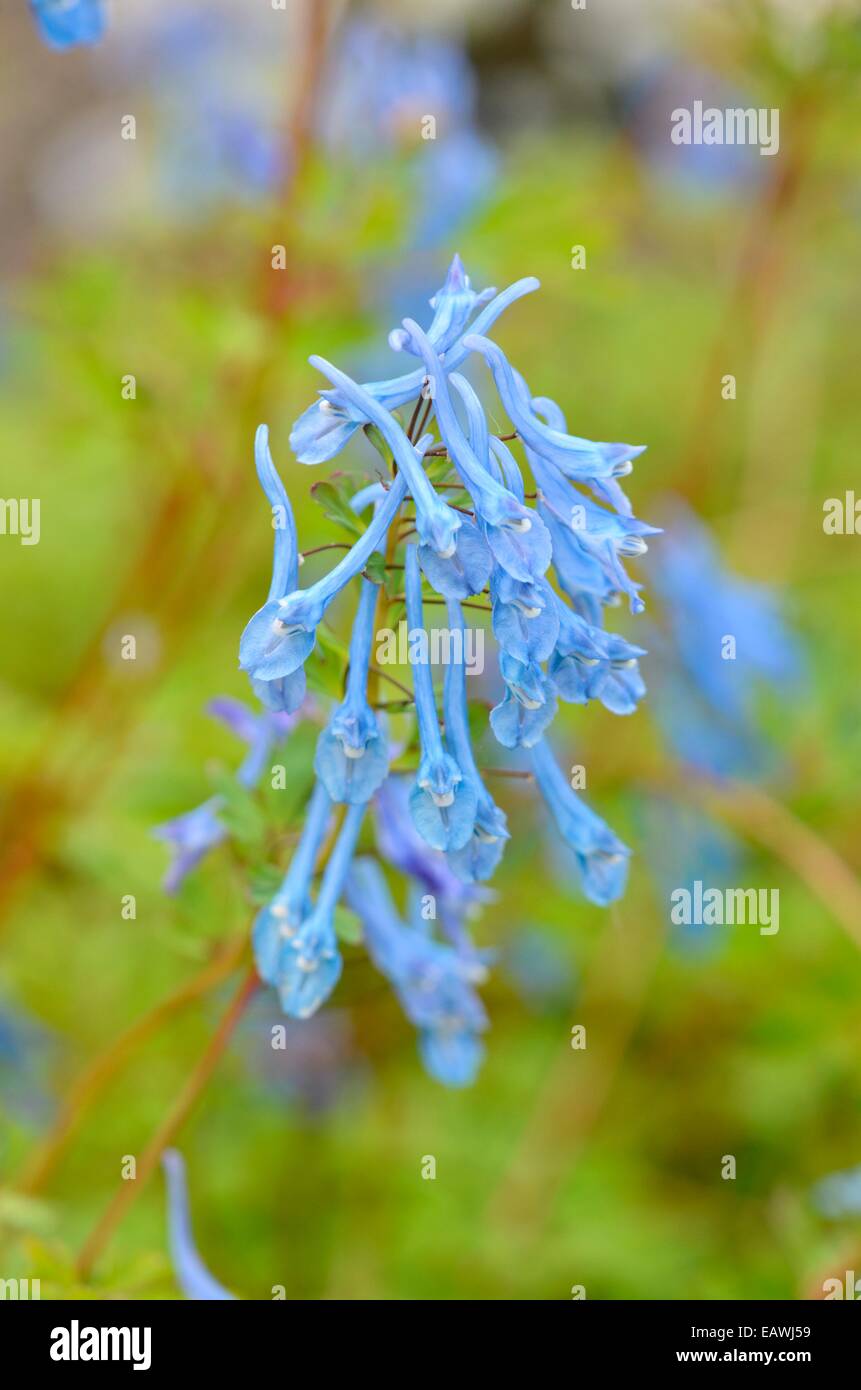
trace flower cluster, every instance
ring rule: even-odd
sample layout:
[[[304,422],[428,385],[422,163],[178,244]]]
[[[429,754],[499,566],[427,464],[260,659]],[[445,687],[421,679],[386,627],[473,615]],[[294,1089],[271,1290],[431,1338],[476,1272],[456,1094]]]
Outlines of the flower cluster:
[[[623,892],[629,851],[571,787],[544,737],[561,700],[579,704],[596,698],[615,714],[631,713],[644,692],[636,647],[602,627],[603,609],[626,595],[634,613],[644,606],[621,560],[642,553],[654,528],[636,520],[620,484],[641,447],[590,441],[570,434],[558,405],[536,396],[487,333],[504,310],[539,284],[527,277],[502,292],[476,292],[455,256],[426,331],[409,318],[390,335],[390,345],[416,359],[414,369],[395,379],[361,385],[321,357],[311,359],[328,384],[294,425],[290,442],[300,464],[318,465],[335,458],[361,429],[391,461],[391,472],[351,497],[353,515],[371,517],[338,563],[309,587],[298,588],[300,557],[292,511],[261,425],[255,442],[258,477],[273,510],[274,560],[269,596],[241,635],[240,663],[268,712],[300,715],[306,699],[306,672],[332,604],[355,580],[358,591],[344,692],[319,736],[314,764],[316,780],[296,847],[281,887],[255,921],[254,947],[261,978],[275,986],[288,1016],[311,1016],[332,992],[342,971],[335,911],[344,898],[362,919],[369,956],[392,983],[419,1036],[424,1063],[436,1077],[454,1086],[471,1080],[480,1059],[485,1014],[474,988],[485,968],[469,937],[465,920],[499,862],[509,835],[505,812],[495,803],[473,750],[463,657],[448,662],[441,699],[426,659],[412,660],[412,696],[402,703],[415,718],[395,754],[371,657],[382,614],[394,599],[404,602],[411,643],[425,632],[427,602],[444,606],[454,652],[464,653],[464,603],[484,594],[496,643],[502,690],[488,722],[502,747],[522,750],[589,899],[604,906]],[[491,432],[480,398],[462,370],[470,358],[486,364],[512,428],[505,438]],[[405,911],[396,908],[380,864],[403,872],[412,888]],[[374,804],[374,857],[355,857],[369,805]],[[528,494],[521,465],[505,441],[520,440],[536,489]],[[415,761],[406,774],[394,761],[415,748]],[[403,594],[391,595],[391,576],[402,575]]]

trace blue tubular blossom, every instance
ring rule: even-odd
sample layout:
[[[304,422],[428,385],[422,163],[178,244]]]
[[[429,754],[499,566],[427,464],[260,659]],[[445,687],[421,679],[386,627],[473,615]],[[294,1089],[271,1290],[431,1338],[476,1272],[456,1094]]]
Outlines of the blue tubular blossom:
[[[103,0],[29,0],[42,39],[51,47],[63,49],[80,44],[92,44],[100,41],[106,26],[106,19]]]
[[[531,764],[538,786],[563,840],[573,850],[583,891],[588,900],[604,907],[621,896],[626,882],[629,851],[602,820],[584,804],[566,780],[545,740],[540,740],[531,751]]]
[[[298,581],[298,542],[295,521],[289,499],[274,464],[269,447],[267,426],[260,425],[255,436],[255,463],[259,481],[272,508],[272,522],[275,532],[272,575],[268,597],[268,603],[277,602],[296,589]],[[251,682],[258,699],[271,710],[293,712],[301,705],[306,693],[305,669],[301,668],[276,679],[262,679],[252,674]]]
[[[349,805],[339,834],[324,871],[316,903],[296,934],[288,939],[279,963],[278,990],[282,1008],[288,1016],[304,1019],[310,1017],[329,996],[340,978],[343,964],[334,929],[334,912],[341,894],[354,852],[366,805]]]
[[[400,473],[395,479],[365,532],[344,557],[327,575],[306,590],[296,590],[280,600],[270,600],[249,621],[240,639],[240,667],[258,679],[271,681],[283,679],[304,665],[316,642],[316,630],[329,604],[346,585],[361,572],[384,536],[406,494],[406,481]]]
[[[596,604],[607,603],[616,593],[627,592],[632,612],[639,613],[644,607],[638,592],[641,586],[630,579],[621,562],[621,557],[642,556],[648,548],[644,537],[660,533],[658,529],[634,518],[613,513],[574,489],[549,465],[527,448],[527,453],[539,491],[539,509],[552,537],[554,567],[562,587],[572,600],[581,599],[584,594],[592,595]]]
[[[252,933],[252,941],[258,972],[263,980],[274,985],[278,985],[288,943],[293,940],[311,909],[311,885],[317,860],[330,822],[332,806],[324,786],[319,781],[315,786],[306,812],[302,833],[281,886],[272,900],[257,914]]]
[[[500,657],[500,671],[506,684],[506,690],[502,701],[493,708],[490,715],[491,727],[498,742],[508,748],[522,747],[531,748],[541,739],[546,729],[555,717],[557,706],[554,684],[534,661],[523,662],[503,651]]]
[[[173,848],[173,858],[163,883],[163,890],[170,895],[176,894],[187,876],[207,854],[226,838],[227,831],[218,814],[224,806],[223,796],[214,796],[199,806],[154,829],[153,836],[168,843]],[[264,770],[274,744],[287,735],[295,726],[297,719],[285,714],[255,714],[240,702],[224,697],[212,701],[207,709],[250,746],[236,774],[237,781],[249,789],[256,786]]]
[[[484,973],[472,962],[464,960],[451,946],[440,943],[416,928],[405,926],[400,919],[379,866],[369,859],[360,859],[353,865],[347,885],[349,903],[362,919],[368,950],[376,967],[392,982],[407,1016],[419,1031],[420,1053],[427,1072],[447,1086],[462,1087],[473,1083],[484,1052],[480,1034],[488,1026],[484,1009],[472,985]]]
[[[462,848],[472,836],[476,810],[476,795],[474,787],[464,776],[457,762],[444,748],[436,711],[431,671],[427,659],[420,652],[413,664],[413,682],[421,752],[421,758],[415,784],[410,797],[410,812],[417,830],[432,848],[449,851]],[[411,634],[423,631],[423,620],[420,570],[415,546],[407,546],[405,561],[405,585],[407,618]]]
[[[430,299],[430,306],[435,312],[426,334],[439,354],[447,352],[464,332],[475,309],[493,299],[496,294],[495,287],[478,292],[472,290],[459,255],[455,254],[448,270],[444,286]],[[411,350],[409,334],[403,328],[393,330],[389,336],[389,343],[394,351]]]
[[[511,421],[524,443],[574,481],[588,482],[592,479],[625,475],[631,471],[631,461],[642,453],[645,446],[599,443],[560,433],[545,424],[534,415],[529,397],[500,348],[476,331],[477,327],[462,339],[467,351],[476,351],[486,358],[502,402]]]
[[[496,569],[491,577],[490,586],[493,631],[502,650],[522,663],[545,661],[554,650],[559,632],[560,621],[557,596],[544,578],[532,583],[522,583],[513,579],[504,571]]]
[[[386,738],[368,701],[366,692],[378,587],[367,579],[363,580],[350,648],[350,662],[345,699],[335,711],[318,739],[314,767],[333,802],[366,803],[384,780],[388,769],[388,756]]]
[[[391,449],[399,470],[404,475],[416,509],[416,527],[421,541],[444,559],[454,554],[456,533],[461,524],[460,515],[438,497],[420,462],[424,452],[421,444],[415,448],[393,416],[379,405],[370,394],[321,357],[314,355],[308,360],[330,380],[337,384],[347,399],[364,412],[366,419],[376,425]]]
[[[431,382],[431,393],[442,437],[454,464],[472,498],[478,522],[496,562],[516,579],[527,582],[542,575],[551,561],[551,539],[540,518],[493,478],[464,435],[454,411],[443,366],[426,336],[413,320],[407,319],[403,323],[414,344],[421,351]],[[487,435],[478,428],[478,439],[483,443]],[[471,415],[475,417],[475,408],[471,406]]]
[[[448,852],[448,861],[455,874],[467,883],[491,878],[501,858],[505,842],[509,837],[505,814],[495,805],[482,780],[474,759],[468,721],[465,664],[463,658],[450,662],[446,669],[444,692],[444,717],[447,742],[465,778],[471,782],[476,796],[476,811],[472,836],[462,848]],[[462,611],[457,600],[449,600],[447,607],[450,631],[463,633],[464,625]],[[459,646],[463,654],[463,640]]]
[[[323,398],[307,408],[295,423],[290,438],[290,444],[300,463],[312,465],[331,460],[348,444],[354,433],[367,419],[366,413],[336,389],[322,392]],[[366,384],[361,388],[386,410],[391,411],[413,400],[422,390],[425,377],[424,368],[400,377]],[[505,310],[520,297],[539,288],[539,281],[533,277],[527,277],[516,282],[498,295],[480,311],[471,326],[473,332],[485,333]],[[446,371],[456,370],[470,355],[461,336],[446,353]]]
[[[464,939],[462,924],[464,918],[488,898],[488,891],[468,885],[452,873],[447,857],[441,852],[431,848],[415,828],[409,814],[409,791],[407,779],[402,776],[390,776],[377,793],[375,800],[375,819],[377,848],[387,863],[413,880],[415,884],[433,897],[446,932],[462,943]]]
[[[645,693],[645,686],[640,675],[637,658],[645,654],[643,649],[632,645],[619,636],[594,626],[572,611],[555,593],[553,597],[559,620],[558,638],[548,665],[548,672],[561,699],[574,703],[584,703],[598,697],[608,710],[617,714],[631,714]]]
[[[162,1154],[162,1164],[168,1189],[168,1228],[170,1255],[177,1282],[188,1299],[199,1301],[227,1301],[236,1299],[210,1273],[204,1264],[195,1245],[191,1225],[184,1159],[177,1150],[169,1149]]]

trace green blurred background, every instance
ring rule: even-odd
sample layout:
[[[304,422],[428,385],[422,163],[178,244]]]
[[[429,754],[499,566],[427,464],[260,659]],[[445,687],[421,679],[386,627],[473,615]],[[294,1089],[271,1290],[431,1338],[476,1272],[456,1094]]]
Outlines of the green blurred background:
[[[861,1263],[861,1217],[824,1218],[810,1192],[824,1175],[861,1164],[858,626],[859,537],[823,534],[823,505],[857,478],[861,43],[855,5],[665,3],[399,4],[362,11],[463,45],[479,85],[470,121],[494,164],[438,231],[412,234],[416,197],[434,193],[415,128],[425,95],[371,155],[320,137],[339,77],[330,66],[359,7],[289,2],[286,13],[222,4],[226,39],[198,53],[194,35],[214,7],[188,3],[180,44],[175,6],[116,2],[101,46],[57,55],[40,46],[24,4],[3,6],[0,436],[4,497],[41,497],[40,544],[0,536],[2,611],[0,887],[0,1277],[41,1277],[43,1297],[174,1297],[160,1172],[137,1191],[84,1279],[74,1260],[120,1184],[123,1155],[140,1156],[181,1095],[235,991],[253,907],[237,855],[219,850],[171,901],[160,891],[166,856],[151,827],[201,802],[238,759],[236,742],[203,712],[212,695],[249,696],[236,659],[238,634],[268,588],[271,534],[252,468],[253,430],[266,420],[307,549],[333,534],[287,444],[291,423],[317,390],[311,351],[371,378],[399,370],[384,335],[438,286],[456,249],[478,288],[537,274],[543,289],[505,316],[496,337],[583,436],[648,442],[629,489],[638,516],[657,520],[667,493],[681,495],[712,527],[731,571],[776,586],[807,655],[807,682],[760,711],[780,757],[765,783],[706,783],[673,763],[649,696],[633,718],[563,706],[558,731],[589,772],[589,800],[635,850],[628,892],[616,909],[600,911],[551,874],[546,830],[524,811],[522,789],[505,802],[517,828],[475,934],[501,953],[484,993],[491,1017],[487,1060],[474,1088],[446,1092],[421,1071],[410,1026],[357,947],[325,1015],[292,1031],[285,1055],[267,1048],[275,1004],[257,997],[175,1139],[187,1159],[197,1243],[212,1273],[241,1297],[380,1299],[566,1299],[576,1284],[591,1298],[804,1298]],[[653,808],[670,785],[685,826],[704,810],[739,840],[743,882],[780,888],[781,930],[774,938],[730,927],[701,950],[670,929],[665,884],[685,882],[681,842],[655,828]],[[696,98],[780,110],[780,154],[735,159],[670,146],[667,112]],[[274,175],[246,181],[205,141],[220,106],[258,124],[289,159]],[[264,791],[259,803],[278,827],[298,811]],[[659,539],[636,568],[651,613],[649,570]],[[137,634],[138,660],[117,658],[124,633]],[[299,786],[313,745],[291,752]],[[587,1026],[586,1051],[569,1047],[572,1025]],[[118,136],[126,113],[138,120],[134,143]],[[274,244],[286,246],[287,270],[270,269]],[[421,1180],[422,1156],[436,1156],[436,1181]],[[724,374],[736,375],[737,399],[721,398]],[[725,1154],[737,1158],[736,1180],[720,1177]],[[586,268],[571,269],[572,246],[586,247]],[[120,379],[132,373],[137,398],[123,400]]]

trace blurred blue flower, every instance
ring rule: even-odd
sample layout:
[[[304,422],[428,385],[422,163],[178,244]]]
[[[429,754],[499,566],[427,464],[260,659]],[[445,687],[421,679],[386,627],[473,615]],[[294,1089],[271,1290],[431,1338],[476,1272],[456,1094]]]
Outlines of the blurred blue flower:
[[[189,1208],[186,1174],[184,1159],[177,1150],[169,1149],[162,1154],[162,1163],[167,1184],[168,1200],[168,1230],[171,1259],[177,1282],[188,1299],[198,1301],[223,1301],[236,1299],[208,1271],[201,1258],[194,1243]]]
[[[368,951],[376,967],[392,982],[406,1015],[419,1031],[419,1045],[423,1063],[430,1074],[447,1086],[458,1087],[472,1084],[485,1051],[480,1036],[487,1024],[485,1011],[473,987],[474,980],[483,978],[484,968],[419,929],[405,925],[399,918],[380,867],[371,859],[361,858],[354,864],[348,882],[348,901],[363,923]]]
[[[590,810],[571,787],[556,762],[546,740],[541,740],[531,749],[531,765],[540,791],[563,839],[573,852],[583,892],[590,901],[605,906],[622,895],[625,885],[630,851],[618,839],[600,817]]]
[[[783,617],[776,595],[766,587],[738,579],[724,566],[716,546],[705,525],[690,512],[676,504],[669,532],[655,567],[655,585],[662,604],[663,625],[649,635],[656,659],[652,667],[662,698],[656,702],[656,712],[669,742],[683,760],[712,773],[754,776],[766,768],[770,749],[759,724],[757,709],[760,688],[770,686],[782,696],[799,683],[804,669],[800,646]]]
[[[820,1180],[813,1188],[811,1196],[814,1205],[821,1214],[830,1220],[837,1220],[857,1217],[861,1212],[861,1165],[853,1169],[833,1173]]]
[[[224,798],[218,794],[195,808],[154,829],[153,835],[169,844],[173,851],[173,858],[163,884],[164,891],[172,895],[178,891],[186,877],[208,853],[226,838],[227,831],[218,814],[224,805]],[[295,716],[282,713],[255,714],[240,702],[225,696],[212,700],[207,710],[250,746],[236,774],[237,782],[250,789],[258,785],[273,747],[291,732],[298,720]]]
[[[373,19],[360,19],[348,25],[330,67],[320,116],[321,134],[333,160],[344,156],[359,164],[375,164],[387,154],[410,159],[414,190],[409,202],[411,215],[410,242],[423,247],[435,245],[452,235],[461,221],[488,195],[495,181],[497,161],[493,148],[475,126],[475,80],[464,52],[452,41],[429,35],[408,35]]]
[[[90,44],[98,42],[105,30],[106,18],[103,0],[29,0],[41,37],[52,47],[63,49],[80,44]]]

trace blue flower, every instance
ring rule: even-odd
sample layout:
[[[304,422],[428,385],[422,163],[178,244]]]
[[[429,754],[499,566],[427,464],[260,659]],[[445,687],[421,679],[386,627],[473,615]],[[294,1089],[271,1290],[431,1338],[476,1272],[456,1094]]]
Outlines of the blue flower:
[[[564,608],[545,579],[523,583],[513,579],[503,570],[497,568],[491,576],[490,585],[493,631],[501,650],[522,663],[546,661],[554,651],[560,631],[560,608]]]
[[[464,775],[456,760],[445,750],[438,722],[430,666],[421,656],[413,663],[413,676],[421,755],[416,781],[410,797],[410,811],[417,830],[432,847],[441,850],[458,850],[468,842],[473,831],[476,808],[475,788]],[[421,579],[416,546],[408,546],[406,550],[405,584],[407,617],[411,632],[423,631]]]
[[[171,845],[175,853],[163,884],[164,892],[173,895],[178,891],[187,876],[209,852],[226,838],[227,830],[218,815],[224,804],[223,796],[215,796],[193,809],[154,829],[153,835]],[[223,697],[211,701],[209,711],[249,745],[249,750],[236,775],[238,782],[250,789],[257,785],[264,771],[273,746],[295,728],[296,718],[283,714],[254,714],[238,701]]]
[[[269,447],[267,426],[260,425],[255,440],[255,460],[258,477],[264,492],[272,508],[272,523],[275,533],[272,575],[268,599],[269,604],[277,603],[296,589],[298,581],[298,541],[292,509],[282,482],[275,468]],[[253,689],[262,703],[272,710],[292,712],[299,708],[306,694],[306,681],[304,669],[300,667],[282,676],[269,679],[252,674],[251,681]]]
[[[546,741],[541,739],[531,750],[531,764],[538,786],[563,840],[573,851],[583,891],[589,900],[604,907],[622,895],[624,890],[630,851],[621,843],[605,823],[583,803],[562,774]]]
[[[350,904],[362,920],[368,951],[376,967],[392,982],[406,1015],[419,1031],[420,1054],[428,1073],[447,1086],[460,1087],[473,1083],[484,1053],[480,1034],[487,1027],[486,1013],[472,985],[485,974],[473,959],[463,959],[454,948],[437,941],[418,928],[405,926],[397,914],[380,867],[370,859],[361,859],[354,863],[347,886]]]
[[[467,882],[491,878],[501,858],[506,840],[510,838],[505,814],[493,801],[482,780],[475,761],[469,732],[465,667],[464,660],[453,660],[446,668],[444,695],[444,715],[446,739],[463,774],[473,787],[476,799],[476,808],[472,835],[465,845],[449,852],[448,861],[455,875]],[[462,611],[457,600],[448,600],[449,627],[453,631],[464,632]]]
[[[332,806],[324,786],[318,782],[315,786],[306,812],[301,836],[282,884],[274,898],[257,914],[252,933],[252,940],[258,972],[264,981],[277,986],[280,980],[285,953],[311,909],[311,886],[318,857],[330,823]]]
[[[655,707],[671,743],[687,762],[722,775],[762,771],[769,760],[769,746],[762,734],[757,714],[757,696],[764,685],[783,693],[800,681],[804,667],[798,642],[783,617],[776,594],[765,586],[743,581],[727,570],[707,529],[693,514],[677,505],[656,568],[656,587],[662,603],[664,624],[650,632],[650,644],[655,651],[654,674],[662,696]]]
[[[169,1149],[162,1154],[162,1164],[168,1188],[168,1229],[171,1260],[177,1281],[188,1299],[200,1301],[234,1300],[235,1296],[224,1288],[210,1273],[204,1264],[195,1246],[191,1225],[184,1159],[177,1150]]]
[[[603,627],[604,608],[627,592],[633,611],[640,610],[639,587],[624,571],[623,559],[641,555],[655,529],[636,519],[617,479],[629,474],[638,447],[595,443],[568,434],[562,412],[551,399],[531,396],[523,379],[484,334],[507,306],[538,286],[532,279],[519,281],[501,294],[475,292],[455,255],[425,331],[410,317],[389,336],[392,348],[420,358],[420,368],[392,380],[362,385],[322,358],[310,358],[330,384],[295,424],[290,439],[301,463],[318,464],[340,452],[361,426],[392,455],[392,477],[360,486],[349,504],[357,515],[372,505],[373,517],[333,570],[306,589],[297,589],[299,552],[292,514],[261,428],[255,450],[258,474],[274,512],[286,519],[276,540],[269,597],[247,625],[240,642],[240,661],[262,698],[280,710],[293,708],[290,683],[301,676],[330,603],[354,580],[360,580],[343,695],[318,737],[314,763],[317,780],[299,841],[281,887],[256,919],[253,936],[258,971],[277,990],[285,1013],[309,1018],[333,991],[342,970],[334,913],[344,890],[363,918],[370,955],[392,981],[417,1031],[425,1066],[449,1085],[473,1079],[482,1054],[483,1009],[472,988],[485,966],[466,925],[510,838],[506,815],[487,790],[471,743],[462,601],[487,591],[504,695],[489,715],[490,729],[503,747],[530,749],[535,780],[571,853],[586,896],[604,906],[624,891],[629,851],[571,789],[544,741],[560,698],[578,704],[597,698],[613,713],[630,714],[645,692],[638,662],[643,650]],[[378,602],[380,551],[387,569],[402,568],[418,747],[416,780],[389,777],[387,731],[368,695],[368,678]],[[520,464],[502,438],[492,436],[483,404],[459,367],[473,351],[485,356],[535,480],[537,507],[530,507]],[[429,655],[435,645],[424,626],[423,577],[447,603],[449,650],[440,723]],[[379,869],[351,868],[365,808],[375,802],[377,852],[384,863],[408,876],[406,907],[396,912]],[[192,829],[205,841],[217,822],[217,807],[207,806]],[[333,848],[329,836],[333,801],[347,806]],[[407,430],[395,413],[403,405],[412,408]]]
[[[645,686],[639,672],[638,659],[645,652],[621,637],[594,626],[574,612],[554,594],[554,600],[559,620],[559,630],[553,653],[548,664],[548,672],[559,695],[567,702],[584,703],[596,697],[611,712],[622,715],[631,714],[645,693]]]
[[[814,1187],[811,1195],[814,1205],[822,1215],[831,1220],[837,1220],[857,1217],[861,1211],[861,1165],[853,1169],[833,1173],[820,1180]]]
[[[312,465],[330,461],[347,445],[355,432],[368,418],[364,402],[358,405],[337,389],[322,392],[322,399],[309,406],[295,423],[290,438],[290,444],[300,463]],[[401,377],[365,384],[360,389],[389,412],[409,403],[422,391],[426,373],[423,368]],[[538,289],[540,283],[533,277],[527,277],[514,283],[484,306],[473,321],[471,327],[474,332],[485,333],[505,310],[519,298]],[[459,272],[453,265],[445,284],[436,297],[435,321],[441,320],[444,308],[446,319],[463,311],[450,308],[451,299],[462,294],[459,284]],[[461,335],[446,352],[446,371],[454,371],[468,358],[469,352]],[[398,329],[391,340],[393,347],[400,349],[407,345],[404,337]],[[482,302],[483,296],[477,295],[472,307]]]
[[[91,44],[100,41],[106,26],[106,19],[103,0],[29,0],[42,38],[52,47],[63,49],[79,44]]]
[[[386,738],[368,701],[366,691],[378,590],[377,585],[364,579],[352,636],[346,698],[334,712],[327,727],[318,740],[315,759],[315,769],[333,802],[366,803],[387,776],[388,754]]]
[[[464,347],[485,357],[491,369],[500,398],[511,421],[525,445],[573,481],[587,482],[596,478],[624,476],[630,473],[632,460],[642,453],[645,446],[598,443],[573,436],[551,428],[537,417],[522,379],[517,377],[501,349],[478,332],[476,326],[464,339]]]
[[[291,1017],[306,1018],[312,1015],[329,996],[340,978],[343,964],[334,929],[334,914],[353,855],[366,805],[349,805],[339,834],[325,868],[315,904],[294,935],[288,938],[279,962],[277,984],[282,1010]]]
[[[538,515],[493,478],[484,462],[479,459],[462,431],[449,396],[445,370],[428,339],[414,321],[406,319],[403,326],[422,355],[428,372],[429,390],[444,443],[474,503],[477,521],[497,564],[518,581],[528,582],[541,576],[551,563],[551,539]],[[471,389],[465,379],[459,378],[458,389],[472,407],[471,421],[477,426],[478,418],[469,395]],[[480,437],[480,447],[487,444],[488,437],[485,430]]]
[[[329,573],[308,589],[294,591],[278,600],[271,598],[249,621],[240,640],[240,666],[258,680],[279,682],[301,668],[316,644],[316,633],[327,607],[348,583],[360,574],[387,531],[406,494],[404,474],[398,474],[365,532],[344,557]]]
[[[524,747],[531,748],[539,741],[555,716],[557,705],[554,685],[535,661],[523,662],[503,651],[500,657],[500,671],[506,684],[504,699],[492,709],[490,716],[491,727],[498,742],[507,748]]]

